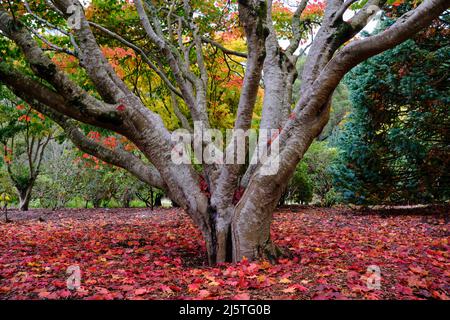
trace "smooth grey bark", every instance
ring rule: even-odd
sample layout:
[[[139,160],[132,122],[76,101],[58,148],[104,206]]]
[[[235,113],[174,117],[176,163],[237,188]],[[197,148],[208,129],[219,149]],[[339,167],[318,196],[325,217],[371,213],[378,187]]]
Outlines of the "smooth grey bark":
[[[429,24],[448,8],[449,1],[425,1],[415,9],[400,18],[387,30],[375,36],[355,41],[351,43],[333,56],[329,55],[329,62],[325,63],[320,59],[310,57],[315,54],[321,55],[321,50],[311,50],[309,60],[315,60],[318,66],[311,68],[316,74],[316,80],[310,82],[310,86],[303,86],[300,100],[293,111],[294,117],[287,121],[280,136],[283,147],[280,156],[280,161],[283,165],[275,177],[260,176],[257,171],[253,176],[247,188],[243,198],[238,205],[233,220],[233,240],[236,245],[233,252],[234,260],[240,260],[243,256],[255,258],[268,250],[273,252],[268,225],[272,219],[272,213],[287,181],[291,177],[296,165],[303,156],[315,137],[319,135],[329,118],[329,99],[342,78],[348,71],[359,63],[373,56],[397,45],[404,41]],[[330,41],[316,39],[317,43],[312,46],[328,46]],[[335,15],[329,14],[330,19]],[[330,1],[330,6],[335,5]]]

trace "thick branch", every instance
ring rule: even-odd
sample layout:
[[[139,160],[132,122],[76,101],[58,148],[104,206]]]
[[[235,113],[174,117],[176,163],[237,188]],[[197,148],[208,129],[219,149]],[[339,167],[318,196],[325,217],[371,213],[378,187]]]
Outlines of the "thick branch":
[[[85,91],[71,80],[68,76],[59,70],[55,64],[45,55],[43,51],[27,30],[21,24],[16,24],[6,11],[0,11],[0,29],[2,33],[17,44],[25,56],[35,74],[41,78],[49,82],[66,99],[74,110],[69,113],[83,113],[92,117],[97,118],[109,114],[113,117],[115,113],[115,106],[107,104],[91,96]],[[7,68],[2,71],[8,72]]]
[[[113,150],[107,148],[91,139],[87,138],[76,125],[76,122],[41,105],[34,104],[33,107],[53,120],[62,128],[69,138],[80,150],[108,163],[126,170],[145,183],[151,186],[157,187],[164,190],[166,187],[159,173],[133,154],[118,147]]]
[[[82,6],[78,0],[54,0],[55,5],[63,12],[68,12],[68,8],[75,6],[77,11],[76,13],[80,20],[79,25],[74,27],[74,31],[80,43],[80,63],[86,70],[101,96],[109,103],[118,103],[125,94],[129,94],[129,90],[123,82],[117,75],[109,63],[104,56],[94,36],[87,20]],[[66,14],[66,18],[68,18],[70,14]]]

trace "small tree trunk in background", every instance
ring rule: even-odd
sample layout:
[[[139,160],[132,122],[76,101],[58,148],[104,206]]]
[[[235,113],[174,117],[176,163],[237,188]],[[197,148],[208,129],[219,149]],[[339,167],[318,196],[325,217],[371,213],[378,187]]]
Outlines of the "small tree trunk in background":
[[[157,194],[155,199],[154,206],[159,207],[162,205],[162,203],[161,205],[162,196],[161,194]]]
[[[287,195],[287,191],[285,191],[282,195],[278,203],[278,207],[282,207],[285,206],[286,202]]]
[[[154,192],[152,187],[150,187],[150,201],[151,211],[155,210],[154,209]],[[147,207],[149,206],[146,203]]]
[[[19,209],[22,211],[28,211],[31,198],[32,190],[34,184],[32,183],[31,183],[23,189],[18,190],[19,192]]]
[[[93,202],[93,207],[96,209],[100,208],[102,203],[101,204],[102,200],[100,199],[94,199]]]
[[[122,198],[122,206],[125,208],[130,208],[130,204],[132,200],[132,194],[128,188],[127,188]]]
[[[5,222],[7,223],[9,222],[8,215],[8,208],[6,204],[3,209],[5,214]]]

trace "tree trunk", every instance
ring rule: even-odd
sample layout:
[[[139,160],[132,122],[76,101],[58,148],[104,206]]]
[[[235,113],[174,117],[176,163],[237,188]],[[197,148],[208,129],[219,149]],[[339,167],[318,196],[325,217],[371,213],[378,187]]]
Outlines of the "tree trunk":
[[[8,218],[8,208],[6,203],[5,206],[1,209],[4,211],[5,217],[5,221],[7,224],[10,220]]]
[[[231,262],[232,260],[232,253],[233,245],[231,233],[231,218],[233,213],[233,209],[232,207],[225,210],[226,215],[215,215],[215,229],[216,235],[215,239],[216,243],[215,247],[216,249],[216,263]]]
[[[231,206],[225,210],[229,214],[218,215],[216,212],[210,211],[211,220],[209,225],[201,228],[202,233],[205,240],[208,257],[208,262],[212,265],[217,263],[234,262],[239,262],[244,256],[250,260],[262,258],[275,262],[277,258],[281,256],[282,252],[277,246],[273,244],[270,238],[270,230],[273,212],[278,202],[277,194],[271,200],[274,205],[256,207],[249,205],[244,205],[245,201],[240,203],[237,207]],[[262,217],[266,218],[260,219]]]
[[[159,207],[161,207],[162,203],[161,204],[162,196],[161,194],[157,194],[154,202],[154,206]],[[153,208],[152,209],[153,211]]]
[[[93,207],[96,209],[101,208],[102,200],[100,199],[95,199],[91,202],[93,202]]]
[[[33,183],[31,183],[23,189],[18,190],[19,192],[19,209],[22,211],[28,211],[32,193]]]
[[[240,261],[244,257],[251,260],[265,258],[274,261],[281,256],[281,250],[273,244],[270,235],[270,229],[274,211],[281,195],[282,194],[274,194],[270,197],[265,197],[264,192],[259,192],[259,195],[252,194],[261,200],[258,202],[253,202],[251,198],[240,202],[236,208],[233,218],[232,225],[233,261]]]
[[[267,211],[263,214],[269,217],[250,226],[244,223],[238,223],[244,220],[238,218],[235,223],[231,224],[226,228],[219,230],[202,230],[203,237],[205,240],[209,264],[212,265],[219,263],[232,262],[238,262],[244,257],[250,260],[258,259],[262,258],[274,262],[284,253],[271,241],[270,234],[272,212]],[[242,211],[240,215],[248,217],[254,217],[259,216],[257,212]]]

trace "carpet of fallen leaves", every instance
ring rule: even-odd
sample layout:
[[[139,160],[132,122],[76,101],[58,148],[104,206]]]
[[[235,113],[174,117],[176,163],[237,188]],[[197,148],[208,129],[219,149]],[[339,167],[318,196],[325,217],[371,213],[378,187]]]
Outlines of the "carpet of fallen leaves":
[[[273,265],[266,261],[251,262],[245,261],[238,264],[225,264],[214,267],[205,266],[205,250],[199,232],[179,209],[153,211],[142,209],[65,210],[58,212],[35,210],[28,213],[11,213],[12,223],[0,222],[0,299],[448,299],[450,288],[448,211],[435,213],[382,211],[374,213],[340,209],[298,208],[282,209],[276,213],[273,228],[273,237],[278,245],[290,251],[291,257],[281,259]],[[74,265],[81,268],[81,288],[73,291],[67,289],[67,268]],[[372,275],[366,271],[371,264],[381,268],[381,290],[367,288],[367,279]]]

